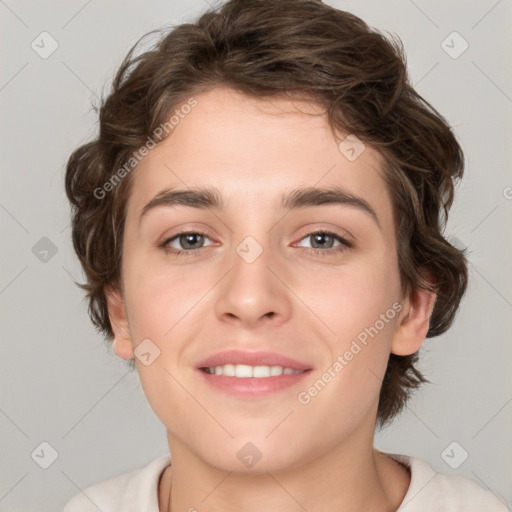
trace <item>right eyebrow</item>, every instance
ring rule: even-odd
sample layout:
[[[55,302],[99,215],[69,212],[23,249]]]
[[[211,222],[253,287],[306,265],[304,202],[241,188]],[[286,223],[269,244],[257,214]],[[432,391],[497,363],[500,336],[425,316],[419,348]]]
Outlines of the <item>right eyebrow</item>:
[[[200,209],[208,209],[212,208],[218,210],[224,210],[225,206],[218,189],[212,187],[210,188],[190,188],[185,190],[181,189],[166,189],[157,194],[152,200],[143,207],[139,220],[154,208],[165,206],[177,206],[175,205],[187,206]]]

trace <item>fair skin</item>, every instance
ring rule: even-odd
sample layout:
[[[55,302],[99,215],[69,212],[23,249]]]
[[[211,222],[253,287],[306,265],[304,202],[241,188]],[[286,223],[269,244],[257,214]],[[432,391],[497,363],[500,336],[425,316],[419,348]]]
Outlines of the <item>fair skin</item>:
[[[108,290],[109,313],[115,336],[114,349],[120,358],[134,359],[134,349],[147,338],[160,350],[160,356],[147,366],[135,357],[142,386],[152,409],[165,426],[172,463],[159,480],[159,511],[171,510],[230,511],[396,511],[410,484],[410,475],[404,467],[372,448],[380,386],[390,352],[404,356],[419,351],[427,333],[434,295],[420,289],[402,298],[391,201],[382,176],[382,157],[370,146],[353,162],[338,150],[339,140],[335,140],[318,106],[302,101],[253,99],[222,87],[195,96],[198,105],[174,129],[171,135],[150,152],[135,170],[133,188],[128,202],[123,251],[122,290]],[[270,350],[307,363],[309,371],[298,384],[261,396],[234,396],[207,384],[196,363],[217,352],[234,348],[246,351]],[[296,397],[318,380],[364,329],[371,326],[396,303],[402,304],[400,312],[306,405]],[[327,204],[284,210],[279,205],[282,195],[301,187],[341,188],[367,202],[376,216],[353,204]],[[225,210],[178,205],[158,205],[141,216],[143,208],[163,190],[206,187],[217,187],[225,203]],[[236,453],[249,442],[256,446],[262,457],[253,467],[244,466]],[[236,249],[250,235],[263,252],[249,264]],[[310,233],[323,229],[352,242],[352,247],[343,246],[337,237],[318,239]],[[188,250],[194,254],[176,256],[159,247],[166,241],[169,249]],[[174,237],[185,230],[207,235],[194,238]]]

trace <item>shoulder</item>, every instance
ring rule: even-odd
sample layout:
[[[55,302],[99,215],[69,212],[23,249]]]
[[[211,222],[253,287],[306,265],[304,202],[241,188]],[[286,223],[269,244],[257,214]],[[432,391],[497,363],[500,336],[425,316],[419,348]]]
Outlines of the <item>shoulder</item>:
[[[154,460],[145,466],[119,475],[109,479],[92,485],[77,493],[66,503],[63,512],[96,512],[100,510],[104,512],[115,512],[121,510],[125,512],[158,512],[158,481],[162,472],[171,462],[171,455],[165,455]]]
[[[434,510],[438,512],[507,512],[508,508],[498,496],[489,490],[485,489],[473,481],[458,475],[450,475],[438,473],[425,461],[418,457],[411,457],[403,455],[384,453],[390,457],[410,468],[411,478],[409,488],[397,512],[421,512]]]

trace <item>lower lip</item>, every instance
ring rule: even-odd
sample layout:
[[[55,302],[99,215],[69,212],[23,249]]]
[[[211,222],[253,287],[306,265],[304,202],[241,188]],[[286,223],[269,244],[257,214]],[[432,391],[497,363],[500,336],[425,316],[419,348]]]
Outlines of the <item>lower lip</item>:
[[[222,375],[209,374],[201,370],[197,370],[203,377],[210,386],[228,394],[246,398],[251,397],[265,396],[277,392],[287,389],[296,385],[303,380],[305,376],[309,374],[311,370],[307,370],[302,373],[261,378],[244,378],[230,377]]]

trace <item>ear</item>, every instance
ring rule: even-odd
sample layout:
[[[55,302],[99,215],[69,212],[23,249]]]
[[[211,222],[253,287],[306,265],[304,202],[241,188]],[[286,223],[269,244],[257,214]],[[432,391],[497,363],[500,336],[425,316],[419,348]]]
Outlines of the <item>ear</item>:
[[[107,287],[105,290],[107,301],[109,317],[114,334],[113,348],[115,353],[120,357],[127,360],[134,359],[134,355],[129,326],[121,290],[113,287]]]
[[[430,323],[430,319],[435,303],[437,296],[435,292],[416,288],[411,291],[405,301],[404,306],[398,319],[391,347],[391,353],[398,355],[409,355],[418,351],[421,347],[426,337]]]

